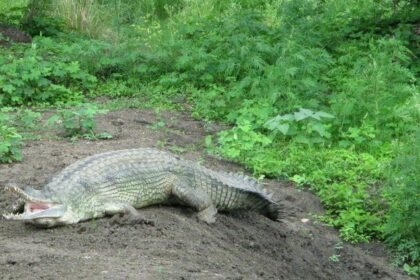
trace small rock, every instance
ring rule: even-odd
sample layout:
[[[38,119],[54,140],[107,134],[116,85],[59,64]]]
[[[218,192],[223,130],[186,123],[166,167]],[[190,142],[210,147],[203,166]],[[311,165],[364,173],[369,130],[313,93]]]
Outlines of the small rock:
[[[7,260],[7,262],[5,263],[12,265],[18,264],[17,263],[17,261],[13,260],[9,260],[11,259]]]
[[[141,117],[136,117],[138,118],[134,119],[134,122],[141,124],[146,125],[152,124],[152,122],[148,121],[145,119]]]
[[[86,232],[86,227],[84,226],[80,226],[78,230],[77,229],[77,233],[81,234],[82,233]]]
[[[120,126],[124,125],[125,122],[123,120],[119,119],[111,121],[111,124],[115,126]]]

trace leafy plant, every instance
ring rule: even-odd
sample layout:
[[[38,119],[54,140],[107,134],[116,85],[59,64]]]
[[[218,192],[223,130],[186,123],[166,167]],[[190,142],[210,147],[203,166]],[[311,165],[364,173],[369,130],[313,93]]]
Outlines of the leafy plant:
[[[235,138],[228,131],[220,136],[228,135],[227,141],[222,138],[218,152],[224,156],[242,163],[250,168],[258,175],[263,174],[273,177],[286,177],[302,186],[308,187],[318,195],[326,210],[326,215],[319,218],[323,221],[339,229],[341,237],[345,240],[353,242],[367,241],[373,238],[381,238],[383,234],[383,227],[385,220],[383,201],[378,185],[384,177],[383,168],[387,162],[386,158],[379,160],[366,153],[357,153],[343,149],[335,148],[313,147],[305,145],[293,144],[285,145],[281,143],[261,143],[257,134],[251,133],[256,136],[247,140],[244,145],[246,149],[242,148],[242,135]]]
[[[226,157],[232,159],[240,161],[242,159],[243,161],[243,155],[251,151],[257,150],[259,148],[264,147],[270,144],[272,140],[260,133],[254,131],[250,123],[245,122],[230,130],[219,132],[219,143],[221,146],[220,152]]]
[[[16,126],[20,129],[29,130],[33,130],[37,128],[39,128],[39,123],[41,119],[41,113],[33,111],[29,109],[19,109],[15,114],[13,118],[14,118],[14,122]]]
[[[400,144],[397,155],[389,169],[388,180],[388,186],[385,194],[390,205],[389,214],[385,228],[386,240],[394,249],[396,253],[396,257],[395,262],[399,265],[403,265],[406,271],[415,276],[420,276],[420,190],[419,186],[420,178],[420,128],[404,143]]]
[[[9,117],[5,113],[0,113],[0,163],[10,163],[14,161],[18,161],[22,160],[21,148],[22,144],[22,139],[21,135],[17,133],[16,129],[7,125],[6,123]]]
[[[100,109],[95,105],[91,104],[85,104],[85,105],[77,107],[73,109],[58,109],[55,115],[51,116],[48,120],[48,124],[51,126],[57,125],[62,132],[64,137],[76,138],[79,137],[85,138],[93,140],[98,139],[109,139],[113,136],[107,133],[102,133],[96,134],[94,131],[96,127],[96,122],[94,119],[95,116],[99,114],[105,114],[108,110]]]
[[[25,52],[22,57],[6,56],[0,55],[0,105],[14,105],[50,104],[74,101],[80,102],[83,98],[82,91],[92,89],[96,83],[96,78],[81,70],[77,61],[65,62],[59,60],[53,62],[42,58],[38,53],[37,49],[30,49]]]
[[[326,119],[331,119],[335,117],[325,112],[320,111],[316,112],[306,109],[301,108],[298,112],[291,114],[280,115],[273,118],[266,122],[265,126],[272,131],[276,133],[280,133],[285,136],[289,137],[299,143],[303,143],[309,145],[324,143],[331,138],[331,134],[328,130],[330,126],[322,122]]]

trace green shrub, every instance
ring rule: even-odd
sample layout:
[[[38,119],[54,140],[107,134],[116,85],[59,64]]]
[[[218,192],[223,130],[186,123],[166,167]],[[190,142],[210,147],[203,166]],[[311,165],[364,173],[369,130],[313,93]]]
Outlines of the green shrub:
[[[22,160],[21,148],[22,144],[22,138],[20,134],[18,134],[15,128],[8,126],[7,122],[9,121],[9,117],[5,114],[0,112],[0,163],[10,163],[14,161],[18,161]]]
[[[27,130],[27,131],[36,129],[40,127],[41,115],[41,113],[33,111],[29,109],[18,109],[15,115],[14,116],[14,125],[20,129]]]
[[[25,9],[28,1],[26,0],[17,0],[13,1],[1,1],[0,4],[0,24],[15,25],[19,24],[25,13]]]
[[[5,106],[64,103],[72,101],[80,102],[83,98],[83,91],[92,90],[96,83],[95,77],[80,69],[78,61],[66,62],[58,60],[54,60],[54,57],[46,59],[41,57],[38,53],[36,49],[29,49],[24,53],[22,57],[8,56],[0,56],[0,105]]]
[[[75,138],[79,137],[93,140],[96,139],[109,139],[113,136],[107,133],[102,133],[96,134],[94,131],[96,127],[96,122],[94,117],[99,114],[104,114],[108,111],[98,108],[95,104],[85,104],[76,108],[62,109],[58,109],[55,115],[51,116],[48,120],[48,124],[52,126],[58,126],[62,133],[64,137]]]
[[[408,40],[414,36],[404,34],[412,32],[415,7],[411,1],[401,1],[397,6],[391,1],[311,1],[264,1],[265,6],[255,1],[252,6],[246,1],[204,2],[201,7],[213,7],[201,12],[197,3],[188,2],[180,13],[172,15],[167,27],[171,33],[165,31],[163,25],[153,22],[141,29],[153,28],[157,37],[147,37],[143,42],[149,46],[134,73],[143,83],[168,89],[178,88],[184,90],[194,105],[193,112],[195,117],[222,121],[233,125],[232,129],[219,133],[217,150],[221,155],[245,164],[256,173],[271,176],[284,176],[300,184],[308,186],[319,195],[327,211],[324,221],[339,228],[343,238],[350,241],[365,241],[375,238],[383,239],[386,208],[381,194],[385,167],[392,156],[391,143],[413,129],[416,122],[405,112],[406,105],[416,93],[415,69],[416,61]],[[396,26],[405,20],[408,24]]]
[[[277,143],[263,135],[253,132],[245,126],[239,126],[232,130],[219,133],[219,141],[220,147],[216,150],[227,158],[240,162],[252,169],[256,175],[264,174],[271,177],[285,177],[299,185],[308,187],[318,195],[326,209],[326,215],[320,219],[338,228],[343,239],[351,242],[367,241],[373,238],[383,238],[383,225],[385,221],[384,210],[384,203],[379,185],[384,178],[383,169],[388,159],[376,159],[369,154],[340,149],[312,148],[306,145]]]
[[[335,117],[323,111],[316,112],[306,109],[300,108],[299,111],[292,114],[279,115],[267,121],[265,126],[275,133],[280,133],[284,136],[289,137],[294,141],[309,145],[324,143],[331,138],[331,134],[328,130],[330,126],[324,123],[325,119],[331,119]]]
[[[396,257],[395,262],[399,265],[403,265],[406,271],[415,276],[420,276],[420,190],[419,186],[420,178],[420,128],[404,143],[401,143],[398,154],[390,168],[388,176],[388,187],[386,190],[387,201],[389,202],[389,212],[388,220],[385,227],[386,240],[391,246],[396,253]]]

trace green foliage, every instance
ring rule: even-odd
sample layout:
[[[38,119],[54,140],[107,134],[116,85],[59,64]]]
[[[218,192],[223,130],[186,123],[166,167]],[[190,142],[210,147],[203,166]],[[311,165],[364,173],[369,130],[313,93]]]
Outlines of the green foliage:
[[[37,17],[26,14],[26,20],[40,21],[34,28],[47,33],[47,27],[64,30],[59,22],[66,21],[66,27],[97,38],[107,38],[108,42],[89,39],[75,34],[51,33],[49,38],[41,37],[34,38],[35,49],[16,55],[0,54],[0,105],[80,102],[85,92],[90,97],[105,96],[112,101],[103,106],[110,108],[192,108],[193,117],[220,121],[231,125],[231,129],[206,138],[205,146],[225,157],[242,163],[259,175],[288,178],[300,186],[308,187],[318,195],[325,206],[326,215],[319,219],[338,228],[343,239],[354,242],[385,238],[398,255],[397,262],[413,275],[418,274],[418,221],[417,162],[412,157],[419,149],[411,142],[420,122],[419,96],[416,81],[419,72],[418,21],[419,8],[415,1],[405,0],[324,0],[271,1],[267,0],[208,0],[76,1],[58,1],[31,1],[27,11],[38,11]],[[51,122],[58,123],[66,136],[96,137],[93,117],[99,109],[82,107],[71,110],[60,109]],[[386,176],[387,164],[393,159],[390,175]],[[399,152],[392,148],[398,143],[404,148]],[[95,79],[92,75],[101,81],[94,93]],[[389,185],[384,192],[385,177]],[[337,252],[331,260],[338,260]]]
[[[226,131],[222,131],[219,135],[219,143],[222,147],[221,152],[225,157],[233,159],[240,159],[243,155],[255,150],[258,150],[270,144],[272,140],[266,136],[260,133],[253,131],[250,123],[242,123],[233,129]]]
[[[10,163],[14,161],[18,161],[22,160],[21,148],[22,144],[22,138],[20,134],[18,134],[15,128],[8,126],[7,122],[10,120],[7,114],[0,112],[0,163]]]
[[[109,139],[113,136],[107,133],[102,133],[96,134],[94,131],[96,127],[96,122],[94,117],[99,114],[105,114],[107,111],[103,109],[99,109],[96,105],[92,104],[83,104],[85,105],[74,108],[66,109],[58,109],[55,115],[51,116],[48,120],[48,124],[51,126],[58,126],[62,133],[64,137],[75,138],[79,137],[88,139],[92,140],[99,139]]]
[[[232,1],[220,7],[224,13],[208,12],[206,17],[194,10],[188,17],[183,13],[172,16],[175,35],[148,42],[159,46],[156,50],[145,54],[144,63],[137,70],[141,79],[168,88],[179,87],[190,93],[196,117],[221,120],[234,124],[233,128],[218,135],[218,151],[224,156],[245,164],[257,173],[272,176],[285,176],[316,191],[327,209],[324,221],[339,228],[343,239],[353,241],[364,241],[374,238],[382,238],[386,211],[379,187],[384,179],[383,169],[391,155],[390,141],[406,133],[412,123],[412,114],[401,108],[413,110],[406,101],[416,95],[415,76],[411,69],[415,59],[400,33],[405,27],[395,30],[385,24],[399,19],[404,12],[410,19],[413,5],[394,7],[390,0],[379,4],[374,1],[289,1],[274,3],[280,12],[276,15],[256,4],[256,9],[248,10],[245,3]]]
[[[40,56],[36,48],[31,48],[23,53],[21,57],[9,55],[4,56],[0,54],[0,106],[10,105],[14,106],[19,105],[47,104],[62,103],[72,101],[80,102],[83,98],[82,91],[92,90],[96,83],[96,78],[81,69],[77,61],[68,62],[57,60],[53,58],[46,59]]]
[[[14,25],[18,24],[23,17],[24,15],[25,8],[27,5],[28,0],[17,0],[13,1],[1,1],[0,4],[0,24],[3,24]]]
[[[321,143],[324,143],[331,138],[331,133],[328,132],[329,126],[323,123],[324,119],[330,119],[335,117],[323,111],[314,112],[310,110],[301,108],[299,111],[292,114],[279,115],[267,121],[265,125],[266,127],[276,133],[280,133],[285,136],[287,136],[299,143],[310,145]]]
[[[8,107],[4,107],[0,110],[0,114],[4,114],[5,118],[3,118],[3,124],[17,130],[17,133],[21,135],[22,140],[31,139],[37,139],[41,136],[33,133],[36,131],[42,130],[41,117],[41,113],[33,111],[29,109],[18,108]]]
[[[126,86],[130,86],[129,95],[136,88],[132,85],[139,83],[131,76],[134,67],[136,63],[140,63],[142,58],[141,53],[138,49],[126,44],[114,45],[108,42],[90,39],[73,34],[62,34],[54,38],[46,37],[37,37],[33,40],[36,45],[39,52],[43,57],[48,57],[52,56],[66,63],[77,62],[82,70],[87,72],[95,76],[99,79],[106,81],[111,78],[117,82]],[[112,80],[108,83],[114,83]]]
[[[24,18],[21,22],[21,28],[27,33],[32,36],[55,36],[60,34],[64,28],[64,24],[62,20],[53,17],[41,15],[35,15],[33,16]]]
[[[420,178],[420,127],[416,132],[408,139],[406,143],[402,143],[397,156],[392,163],[388,177],[388,186],[386,194],[390,205],[388,220],[385,229],[386,239],[388,243],[392,245],[396,252],[396,263],[403,266],[410,273],[415,276],[420,276],[420,190],[419,186]]]
[[[362,125],[368,123],[375,129],[381,128],[381,138],[385,139],[395,136],[395,128],[399,126],[400,116],[395,113],[395,108],[402,104],[415,93],[414,84],[415,80],[413,74],[408,67],[411,59],[409,51],[402,42],[393,38],[383,38],[375,40],[363,38],[356,41],[351,41],[346,44],[342,44],[336,51],[340,54],[336,67],[331,72],[335,93],[330,99],[332,109],[342,127],[341,130],[346,130],[349,126]]]
[[[280,143],[270,146],[271,142],[268,138],[265,142],[258,134],[241,130],[241,135],[233,134],[238,132],[238,127],[233,130],[222,132],[219,136],[219,152],[226,157],[243,163],[251,168],[257,174],[263,174],[275,177],[286,177],[302,186],[307,186],[317,193],[326,208],[326,215],[320,219],[340,229],[340,234],[344,240],[355,242],[367,241],[373,238],[381,238],[385,220],[383,210],[383,202],[379,185],[383,177],[383,168],[387,159],[378,160],[366,153],[356,153],[343,149],[312,148],[306,145],[290,144],[286,146]]]
[[[32,111],[33,110],[27,109],[19,109],[15,115],[14,118],[14,125],[19,128],[22,129],[28,130],[32,130],[39,127],[39,123],[41,119],[41,113]]]

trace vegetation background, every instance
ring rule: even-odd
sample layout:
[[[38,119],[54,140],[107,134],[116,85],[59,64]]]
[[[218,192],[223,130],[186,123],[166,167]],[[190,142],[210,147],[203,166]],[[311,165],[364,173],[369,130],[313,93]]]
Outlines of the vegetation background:
[[[10,48],[0,48],[0,161],[5,163],[21,160],[20,147],[23,140],[37,137],[30,133],[40,120],[42,108],[58,109],[48,122],[61,125],[62,137],[111,138],[106,134],[95,134],[94,115],[110,110],[128,107],[180,110],[189,109],[195,118],[226,123],[230,128],[216,135],[209,135],[205,140],[208,152],[242,163],[258,176],[283,177],[318,194],[326,210],[326,215],[317,218],[339,229],[342,239],[352,242],[385,241],[394,255],[394,262],[411,275],[420,277],[420,99],[416,80],[419,70],[420,4],[414,0],[139,0],[42,0],[0,1],[0,26],[13,26],[33,36],[32,44],[19,44],[1,34],[0,40],[10,43]],[[94,105],[98,97],[106,97],[108,102]]]

